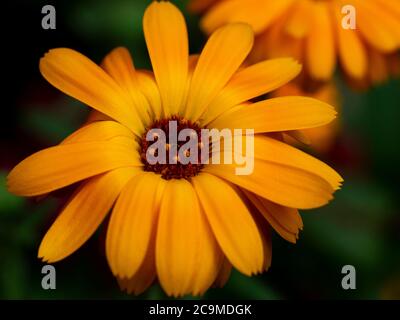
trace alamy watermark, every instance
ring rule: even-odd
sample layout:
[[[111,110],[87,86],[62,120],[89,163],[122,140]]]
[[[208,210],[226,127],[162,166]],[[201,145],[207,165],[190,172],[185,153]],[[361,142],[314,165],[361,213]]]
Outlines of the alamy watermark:
[[[56,10],[54,6],[50,5],[46,5],[42,7],[41,13],[45,15],[42,18],[41,24],[42,28],[46,30],[51,29],[56,29]]]
[[[352,265],[346,265],[342,267],[341,273],[345,275],[342,279],[341,284],[341,285],[344,290],[348,290],[350,289],[355,290],[356,288],[356,270],[354,266]]]
[[[42,268],[41,272],[44,276],[42,278],[41,285],[44,290],[55,290],[56,288],[56,270],[54,266],[50,265],[44,265]]]
[[[44,16],[42,18],[41,24],[43,29],[47,30],[51,29],[52,30],[56,29],[56,8],[52,5],[46,5],[42,7],[41,12]],[[345,5],[341,8],[341,12],[344,16],[341,22],[342,28],[347,30],[351,29],[352,30],[356,29],[356,8],[352,5]]]
[[[146,141],[153,143],[146,149],[146,160],[150,165],[163,164],[175,164],[179,163],[184,165],[193,164],[236,164],[235,175],[250,175],[254,169],[254,129],[201,129],[200,136],[196,130],[189,128],[185,128],[178,131],[178,123],[174,120],[168,121],[168,140],[166,132],[159,128],[154,128],[149,130],[146,135]],[[221,140],[223,140],[223,149],[221,149]]]

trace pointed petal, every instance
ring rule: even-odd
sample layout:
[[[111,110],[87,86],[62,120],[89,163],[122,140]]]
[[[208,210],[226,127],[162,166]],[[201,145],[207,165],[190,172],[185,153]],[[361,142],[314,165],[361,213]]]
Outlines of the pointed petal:
[[[207,124],[221,114],[234,106],[246,101],[262,95],[274,90],[287,83],[298,75],[301,70],[301,66],[297,62],[290,58],[281,58],[264,61],[238,71],[213,100],[202,117],[202,123]]]
[[[139,88],[143,93],[149,102],[154,119],[160,119],[163,113],[160,93],[156,82],[153,73],[141,70],[137,72],[137,76]]]
[[[244,191],[246,195],[272,227],[273,227],[281,237],[290,242],[296,243],[298,236],[299,230],[303,228],[303,225],[301,217],[299,214],[297,209],[290,208],[278,205],[274,203],[263,198],[259,197],[253,193],[246,191]]]
[[[400,20],[398,19],[390,13],[386,12],[379,4],[374,1],[365,1],[353,0],[354,4],[357,9],[357,27],[359,27],[360,32],[368,43],[377,50],[385,53],[392,52],[399,48],[400,44]]]
[[[123,137],[118,137],[108,141],[80,143],[69,144],[47,148],[32,155],[21,162],[10,172],[7,178],[7,182],[8,190],[12,193],[23,196],[35,196],[53,191],[98,174],[121,167],[136,167],[142,165],[139,154],[135,149],[135,144]]]
[[[108,261],[113,274],[121,278],[130,278],[136,273],[142,264],[149,246],[150,238],[154,236],[157,223],[161,199],[166,182],[160,176],[153,173],[143,172],[130,180],[124,189],[123,189],[113,210],[107,232],[106,247],[106,252]]]
[[[254,159],[254,172],[248,175],[236,175],[237,164],[215,164],[207,165],[202,171],[213,174],[269,200],[287,207],[303,209],[309,209],[319,207],[328,203],[333,197],[334,190],[325,180],[314,174],[300,169],[257,159]]]
[[[321,126],[329,123],[335,118],[336,112],[333,107],[321,101],[312,98],[304,97],[296,97],[282,97],[270,99],[248,105],[244,105],[238,106],[226,112],[210,123],[208,127],[213,128],[222,129],[226,128],[233,129],[237,128],[246,129],[254,129],[256,133],[285,131],[303,129]]]
[[[287,144],[266,136],[257,136],[255,138],[255,152],[254,154],[256,158],[298,168],[309,172],[319,176],[331,185],[333,189],[337,190],[343,181],[340,175],[334,170],[323,162]]]
[[[201,28],[210,34],[212,32],[223,25],[235,22],[244,22],[250,24],[256,34],[265,29],[288,8],[295,1],[291,0],[268,1],[250,0],[231,0],[229,1],[222,1],[210,9],[201,21]]]
[[[177,180],[173,179],[168,181],[162,202],[158,226],[156,245],[156,264],[158,277],[162,287],[169,295],[178,296],[185,294],[200,294],[211,286],[217,275],[221,257],[218,247],[205,217],[200,208],[196,193],[190,183],[183,179]]]
[[[254,35],[249,25],[241,23],[236,23],[222,27],[212,34],[205,46],[200,56],[191,81],[185,117],[193,121],[197,120],[212,100],[226,84],[242,63],[252,48]]]
[[[103,69],[111,76],[126,93],[127,97],[130,97],[131,106],[136,109],[136,113],[140,118],[146,128],[150,123],[150,106],[147,100],[143,94],[139,89],[139,84],[136,72],[131,55],[127,49],[123,47],[118,47],[110,52],[104,59],[102,65]]]
[[[117,277],[120,288],[130,294],[139,295],[145,291],[154,281],[156,278],[155,255],[155,231],[150,238],[146,254],[144,258],[142,263],[139,268],[132,277],[128,278],[123,278]]]
[[[232,265],[227,258],[224,258],[217,277],[214,283],[214,286],[217,287],[222,288],[228,281],[230,277],[232,268]]]
[[[106,121],[101,121],[90,123],[81,128],[74,132],[62,141],[61,144],[66,144],[86,142],[106,141],[118,137],[124,137],[134,139],[134,136],[132,132],[124,126],[117,122],[108,120]]]
[[[48,263],[52,263],[63,259],[77,250],[88,240],[105,218],[124,185],[135,175],[139,172],[139,169],[131,168],[120,168],[92,178],[83,184],[62,211],[45,235],[40,245],[38,256]]]
[[[306,50],[306,65],[308,66],[308,70],[312,77],[318,80],[328,80],[333,74],[336,64],[335,47],[333,29],[331,18],[327,3],[315,2],[313,9],[313,18],[311,21],[311,29],[307,37]]]
[[[362,78],[366,75],[367,69],[367,57],[366,50],[359,35],[356,30],[347,29],[347,30],[342,27],[342,21],[343,17],[341,13],[340,7],[338,4],[335,8],[335,26],[337,31],[338,47],[338,52],[341,63],[346,72],[352,77],[358,79]]]
[[[64,48],[50,50],[40,61],[40,70],[45,79],[58,89],[116,120],[131,129],[134,133],[139,134],[143,127],[139,117],[132,107],[130,106],[128,97],[115,81],[100,67],[83,55],[73,50]]]
[[[220,246],[226,256],[235,268],[247,275],[255,274],[261,271],[263,266],[263,251],[262,238],[252,217],[248,209],[240,197],[232,186],[220,179],[212,175],[206,173],[202,173],[192,179],[195,188],[199,198],[201,205],[207,216],[208,220]]]
[[[184,18],[181,12],[170,2],[164,2],[153,1],[147,8],[143,20],[143,25],[145,38],[157,83],[159,88],[165,115],[175,115],[183,103],[184,93],[187,79],[188,67],[188,58],[189,54],[188,47],[188,38],[186,26]]]

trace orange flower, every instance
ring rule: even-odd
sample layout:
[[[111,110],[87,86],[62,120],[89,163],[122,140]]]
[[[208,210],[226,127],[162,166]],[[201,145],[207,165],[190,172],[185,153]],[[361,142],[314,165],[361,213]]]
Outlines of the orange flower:
[[[248,276],[267,270],[271,262],[270,225],[285,239],[294,243],[303,224],[297,209],[319,208],[329,202],[342,182],[341,177],[326,164],[282,142],[281,132],[322,126],[332,121],[336,113],[330,105],[312,98],[300,97],[283,97],[251,103],[252,99],[271,91],[288,82],[300,72],[300,66],[290,58],[266,61],[244,68],[239,68],[252,48],[254,35],[250,27],[242,22],[222,27],[212,34],[200,55],[189,57],[187,29],[182,13],[169,2],[152,2],[145,12],[143,23],[145,37],[154,72],[136,70],[129,52],[123,48],[114,49],[103,61],[103,69],[81,54],[71,49],[53,49],[40,60],[40,72],[52,85],[96,110],[88,123],[68,137],[59,145],[37,152],[17,165],[8,176],[8,189],[15,194],[30,197],[45,194],[81,181],[77,190],[44,237],[39,249],[39,257],[51,263],[61,260],[76,251],[95,231],[112,209],[106,237],[106,253],[109,266],[123,289],[139,295],[157,279],[168,295],[203,294],[212,284],[221,285],[227,281],[232,266]],[[182,163],[152,164],[144,156],[149,149],[143,137],[153,129],[166,127],[172,121],[178,122],[180,129],[254,129],[254,171],[248,175],[236,175],[236,164],[213,164],[195,165]],[[231,151],[224,146],[223,151],[213,150],[213,154]]]
[[[205,32],[210,33],[225,23],[238,22],[245,22],[250,24],[257,35],[256,42],[252,55],[253,60],[259,60],[267,58],[290,56],[304,63],[306,72],[315,80],[328,81],[331,77],[339,61],[346,76],[356,81],[370,84],[384,80],[395,71],[390,63],[385,63],[385,59],[395,59],[398,66],[400,60],[397,52],[400,47],[400,2],[396,0],[285,0],[276,1],[272,0],[216,0],[212,1],[192,0],[189,7],[194,11],[200,12],[206,10],[201,22],[201,27]],[[343,29],[342,24],[342,8],[347,5],[352,5],[356,10],[356,29]]]

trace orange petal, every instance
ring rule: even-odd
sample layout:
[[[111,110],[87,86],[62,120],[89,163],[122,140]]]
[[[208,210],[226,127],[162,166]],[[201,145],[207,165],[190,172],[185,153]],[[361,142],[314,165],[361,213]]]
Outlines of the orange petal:
[[[391,14],[385,11],[378,3],[374,3],[374,1],[366,1],[352,0],[357,10],[357,26],[368,44],[374,47],[375,49],[386,53],[392,52],[400,47],[400,20]]]
[[[131,180],[122,191],[114,208],[111,217],[107,232],[106,247],[107,258],[113,274],[121,278],[130,278],[137,272],[142,264],[149,246],[150,238],[154,236],[157,223],[161,199],[165,185],[165,181],[160,176],[153,173],[143,172]]]
[[[156,278],[155,253],[155,234],[152,234],[149,240],[147,251],[142,263],[136,273],[132,277],[128,278],[123,278],[117,277],[120,288],[130,294],[138,295],[142,293],[153,283]]]
[[[222,263],[218,274],[216,279],[214,283],[214,286],[221,288],[228,282],[231,273],[232,267],[232,265],[227,258],[224,258]]]
[[[123,137],[120,137],[107,141],[69,144],[47,148],[32,155],[21,162],[12,170],[8,176],[7,181],[8,190],[12,193],[23,196],[35,196],[53,191],[98,174],[121,167],[136,167],[142,165],[139,157],[139,153],[135,150],[135,146],[131,139]]]
[[[242,63],[250,51],[253,44],[253,33],[249,25],[239,23],[235,23],[221,28],[211,35],[204,48],[200,56],[191,81],[185,116],[189,119],[193,121],[197,120],[213,99],[226,84]]]
[[[142,70],[137,72],[137,76],[139,88],[148,100],[152,110],[154,119],[160,119],[163,113],[160,93],[152,72]]]
[[[295,0],[264,1],[254,0],[230,0],[228,1],[222,1],[210,9],[201,21],[201,26],[204,31],[209,34],[223,25],[235,22],[244,22],[250,24],[256,34],[257,33],[265,29],[288,8]]]
[[[202,207],[207,215],[208,220],[220,246],[226,256],[235,268],[247,275],[255,274],[262,270],[264,256],[262,239],[256,224],[253,219],[248,209],[240,197],[232,186],[220,179],[212,175],[206,173],[202,173],[192,179]]]
[[[196,193],[190,183],[183,179],[177,180],[173,179],[168,181],[162,202],[158,226],[156,245],[156,266],[160,284],[169,295],[178,296],[191,293],[195,295],[203,293],[214,281],[217,275],[222,256],[206,218],[200,208]]]
[[[50,50],[40,61],[40,70],[45,79],[57,88],[67,94],[79,100],[97,110],[107,115],[128,127],[135,133],[140,135],[143,125],[134,109],[130,106],[128,97],[122,89],[105,71],[83,55],[73,50],[64,48]]]
[[[290,96],[292,97],[282,97],[264,100],[253,104],[237,106],[226,112],[209,124],[207,127],[221,129],[227,128],[232,129],[238,128],[245,129],[254,129],[256,133],[285,131],[303,129],[321,126],[329,123],[335,118],[336,112],[333,107],[321,101],[311,98]]]
[[[135,175],[139,172],[139,169],[133,168],[120,168],[98,176],[91,178],[81,186],[60,214],[47,232],[42,241],[39,250],[38,256],[47,262],[52,263],[61,260],[74,252],[82,246],[91,236],[96,230],[108,213],[125,184]]]
[[[130,99],[131,104],[135,109],[137,114],[143,122],[145,127],[150,124],[150,106],[146,98],[140,90],[136,72],[131,55],[127,49],[123,47],[118,47],[110,52],[103,60],[102,66],[120,86],[121,88],[125,90],[127,95]]]
[[[301,70],[301,66],[297,62],[290,58],[282,58],[278,59],[268,60],[253,65],[238,71],[213,100],[202,117],[202,123],[207,124],[219,115],[236,105],[274,90],[287,83],[298,75]]]
[[[330,79],[334,71],[336,63],[335,48],[332,20],[329,11],[327,3],[315,2],[313,9],[313,16],[311,22],[311,29],[307,37],[306,50],[306,61],[310,75],[317,80],[322,80],[324,81]]]
[[[110,140],[117,137],[124,137],[134,139],[134,136],[132,132],[124,126],[117,122],[108,120],[106,121],[99,121],[90,123],[81,128],[74,132],[62,141],[61,144],[66,144],[86,142],[105,141]]]
[[[319,207],[325,205],[332,199],[333,189],[325,180],[314,174],[300,169],[257,159],[254,159],[254,170],[252,174],[248,175],[236,175],[236,164],[215,164],[207,165],[203,170],[206,172],[216,175],[258,195],[269,200],[287,207],[303,209],[309,209]]]
[[[188,58],[189,54],[188,47],[188,38],[186,26],[184,18],[181,12],[170,2],[164,2],[153,1],[146,9],[143,20],[144,35],[152,64],[155,76],[159,89],[163,105],[164,112],[166,116],[176,114],[181,107],[183,103],[188,71]]]
[[[341,63],[346,72],[352,77],[358,79],[364,77],[367,71],[367,58],[366,51],[357,31],[349,29],[347,30],[342,27],[342,21],[343,17],[340,10],[341,6],[337,5],[335,8],[335,26],[337,31],[338,47],[338,51]]]
[[[272,227],[273,227],[281,237],[290,242],[296,243],[298,236],[299,230],[303,228],[303,225],[301,217],[296,209],[281,206],[256,195],[253,193],[246,191],[245,192],[246,195]]]

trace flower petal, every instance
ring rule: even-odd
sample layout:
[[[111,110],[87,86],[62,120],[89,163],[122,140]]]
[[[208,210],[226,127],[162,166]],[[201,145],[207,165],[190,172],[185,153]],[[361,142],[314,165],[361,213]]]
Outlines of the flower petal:
[[[359,35],[355,30],[347,29],[347,30],[342,27],[342,21],[343,17],[341,14],[340,6],[338,4],[335,8],[335,17],[336,19],[335,24],[337,32],[338,47],[338,51],[341,63],[346,72],[352,77],[358,79],[362,78],[366,75],[367,69],[367,57],[366,50]]]
[[[222,250],[233,266],[246,275],[254,274],[262,271],[264,256],[262,239],[256,224],[253,219],[248,209],[240,197],[232,186],[220,179],[212,175],[206,173],[202,173],[192,179],[202,207],[206,214],[212,229]]]
[[[334,190],[339,189],[343,180],[339,174],[325,163],[299,150],[294,147],[271,137],[263,135],[254,135],[254,158],[274,163],[292,167],[307,171],[316,175],[328,182]],[[237,135],[232,137],[225,137],[223,143],[219,148],[213,146],[211,156],[219,152],[221,160],[224,153],[231,154],[233,159],[235,159],[239,156],[246,156],[247,140],[248,137],[244,135],[242,136]],[[240,142],[241,150],[235,149],[238,141]]]
[[[299,230],[303,229],[303,225],[301,217],[296,209],[281,206],[256,195],[248,191],[243,191],[246,195],[268,222],[277,232],[281,237],[290,242],[295,243],[297,242]]]
[[[226,112],[209,124],[207,127],[221,129],[227,128],[232,129],[238,128],[245,129],[254,129],[255,133],[283,131],[303,129],[321,126],[330,122],[335,118],[336,112],[333,107],[321,101],[312,98],[304,97],[294,97],[282,97],[264,100],[253,104],[238,106]]]
[[[264,256],[263,263],[263,269],[261,270],[265,271],[268,270],[271,265],[272,259],[272,249],[271,230],[270,224],[268,224],[266,220],[259,214],[252,212],[253,219],[254,219],[256,223],[261,236],[263,247]],[[245,196],[245,194],[242,195]],[[241,190],[244,191],[246,190]]]
[[[203,30],[210,34],[212,32],[223,25],[234,22],[244,22],[251,25],[255,33],[260,32],[266,28],[290,6],[295,0],[264,1],[254,0],[229,0],[227,1],[221,1],[216,6],[211,8],[201,21],[201,25]]]
[[[136,109],[136,113],[140,118],[146,128],[150,123],[150,107],[148,101],[140,90],[136,72],[131,55],[127,49],[123,47],[118,47],[110,52],[104,59],[102,63],[103,68],[119,85],[126,93],[130,100],[132,107]]]
[[[307,38],[306,49],[306,65],[308,66],[308,70],[312,77],[318,80],[328,80],[332,75],[334,71],[336,63],[335,48],[333,29],[332,23],[327,3],[315,2],[313,9],[313,18],[311,21],[311,28]]]
[[[255,140],[254,155],[256,158],[284,165],[295,167],[309,172],[319,176],[329,183],[335,191],[338,189],[343,181],[340,175],[334,170],[323,162],[287,144],[266,136],[262,136],[256,135]]]
[[[386,53],[391,52],[399,48],[400,44],[400,20],[396,19],[391,13],[385,12],[381,6],[373,1],[366,1],[352,0],[357,9],[357,25],[361,33],[367,42],[377,50]]]
[[[170,2],[164,2],[153,1],[146,9],[143,20],[143,25],[145,38],[157,83],[159,88],[164,110],[165,116],[176,114],[183,104],[184,94],[187,79],[188,67],[188,58],[189,54],[188,47],[188,38],[186,26],[184,18],[181,12]]]
[[[118,282],[121,289],[126,291],[130,294],[138,295],[142,293],[153,283],[156,278],[155,253],[155,234],[152,234],[149,240],[147,251],[142,263],[136,273],[132,277],[128,278],[123,278],[117,277]]]
[[[191,81],[185,116],[189,119],[193,121],[197,120],[212,100],[226,84],[242,63],[252,48],[254,37],[253,32],[248,24],[236,23],[222,27],[212,34],[205,46],[200,56]]]
[[[73,50],[64,48],[51,49],[40,61],[40,70],[45,79],[58,89],[125,125],[135,133],[140,135],[143,125],[134,109],[130,106],[128,97],[113,79],[101,68],[89,59],[81,54]]]
[[[154,119],[160,119],[163,113],[161,100],[160,93],[152,72],[142,70],[137,72],[137,76],[139,88],[143,93],[149,102],[153,115]]]
[[[108,121],[99,121],[90,123],[86,125],[74,132],[62,141],[61,144],[68,144],[75,143],[88,142],[105,141],[110,140],[116,137],[124,137],[134,139],[134,136],[132,132],[124,126],[119,123],[115,121]]]
[[[214,283],[214,286],[217,287],[222,288],[228,281],[229,280],[232,268],[232,265],[227,258],[224,258],[218,274],[216,279]]]
[[[207,124],[219,115],[236,105],[274,90],[287,83],[298,75],[301,70],[301,66],[297,62],[290,58],[281,58],[279,59],[267,60],[253,65],[238,71],[227,84],[212,101],[202,117],[202,123]]]
[[[289,16],[285,28],[288,34],[289,34],[293,37],[298,38],[302,38],[306,36],[310,30],[310,18],[312,10],[312,2],[308,0],[304,1],[297,1],[293,7],[289,12]]]
[[[60,214],[47,232],[42,241],[39,250],[38,256],[48,263],[52,263],[61,260],[74,252],[84,244],[91,236],[105,218],[124,185],[135,175],[140,171],[136,168],[119,168],[97,176],[90,179],[81,186]]]
[[[130,139],[123,137],[118,137],[108,141],[81,143],[69,144],[47,148],[32,155],[21,162],[11,171],[7,178],[7,182],[8,190],[12,193],[23,196],[35,196],[53,191],[98,174],[121,167],[136,167],[142,165],[139,155]]]
[[[206,219],[200,208],[196,193],[190,183],[183,179],[178,180],[174,179],[168,181],[161,206],[156,243],[156,264],[158,276],[162,287],[169,295],[178,296],[190,293],[195,295],[203,293],[214,281],[217,275],[222,256]]]
[[[325,180],[314,174],[297,168],[258,159],[254,159],[254,170],[252,174],[248,175],[236,175],[236,164],[211,164],[206,166],[202,171],[210,173],[227,180],[262,197],[281,205],[293,208],[308,209],[319,207],[325,205],[332,199],[333,189]]]
[[[107,232],[106,247],[107,258],[113,274],[121,278],[131,278],[139,269],[143,262],[152,236],[154,237],[156,228],[161,199],[165,185],[165,180],[161,179],[161,176],[153,173],[143,172],[131,180],[122,191],[113,210]]]

